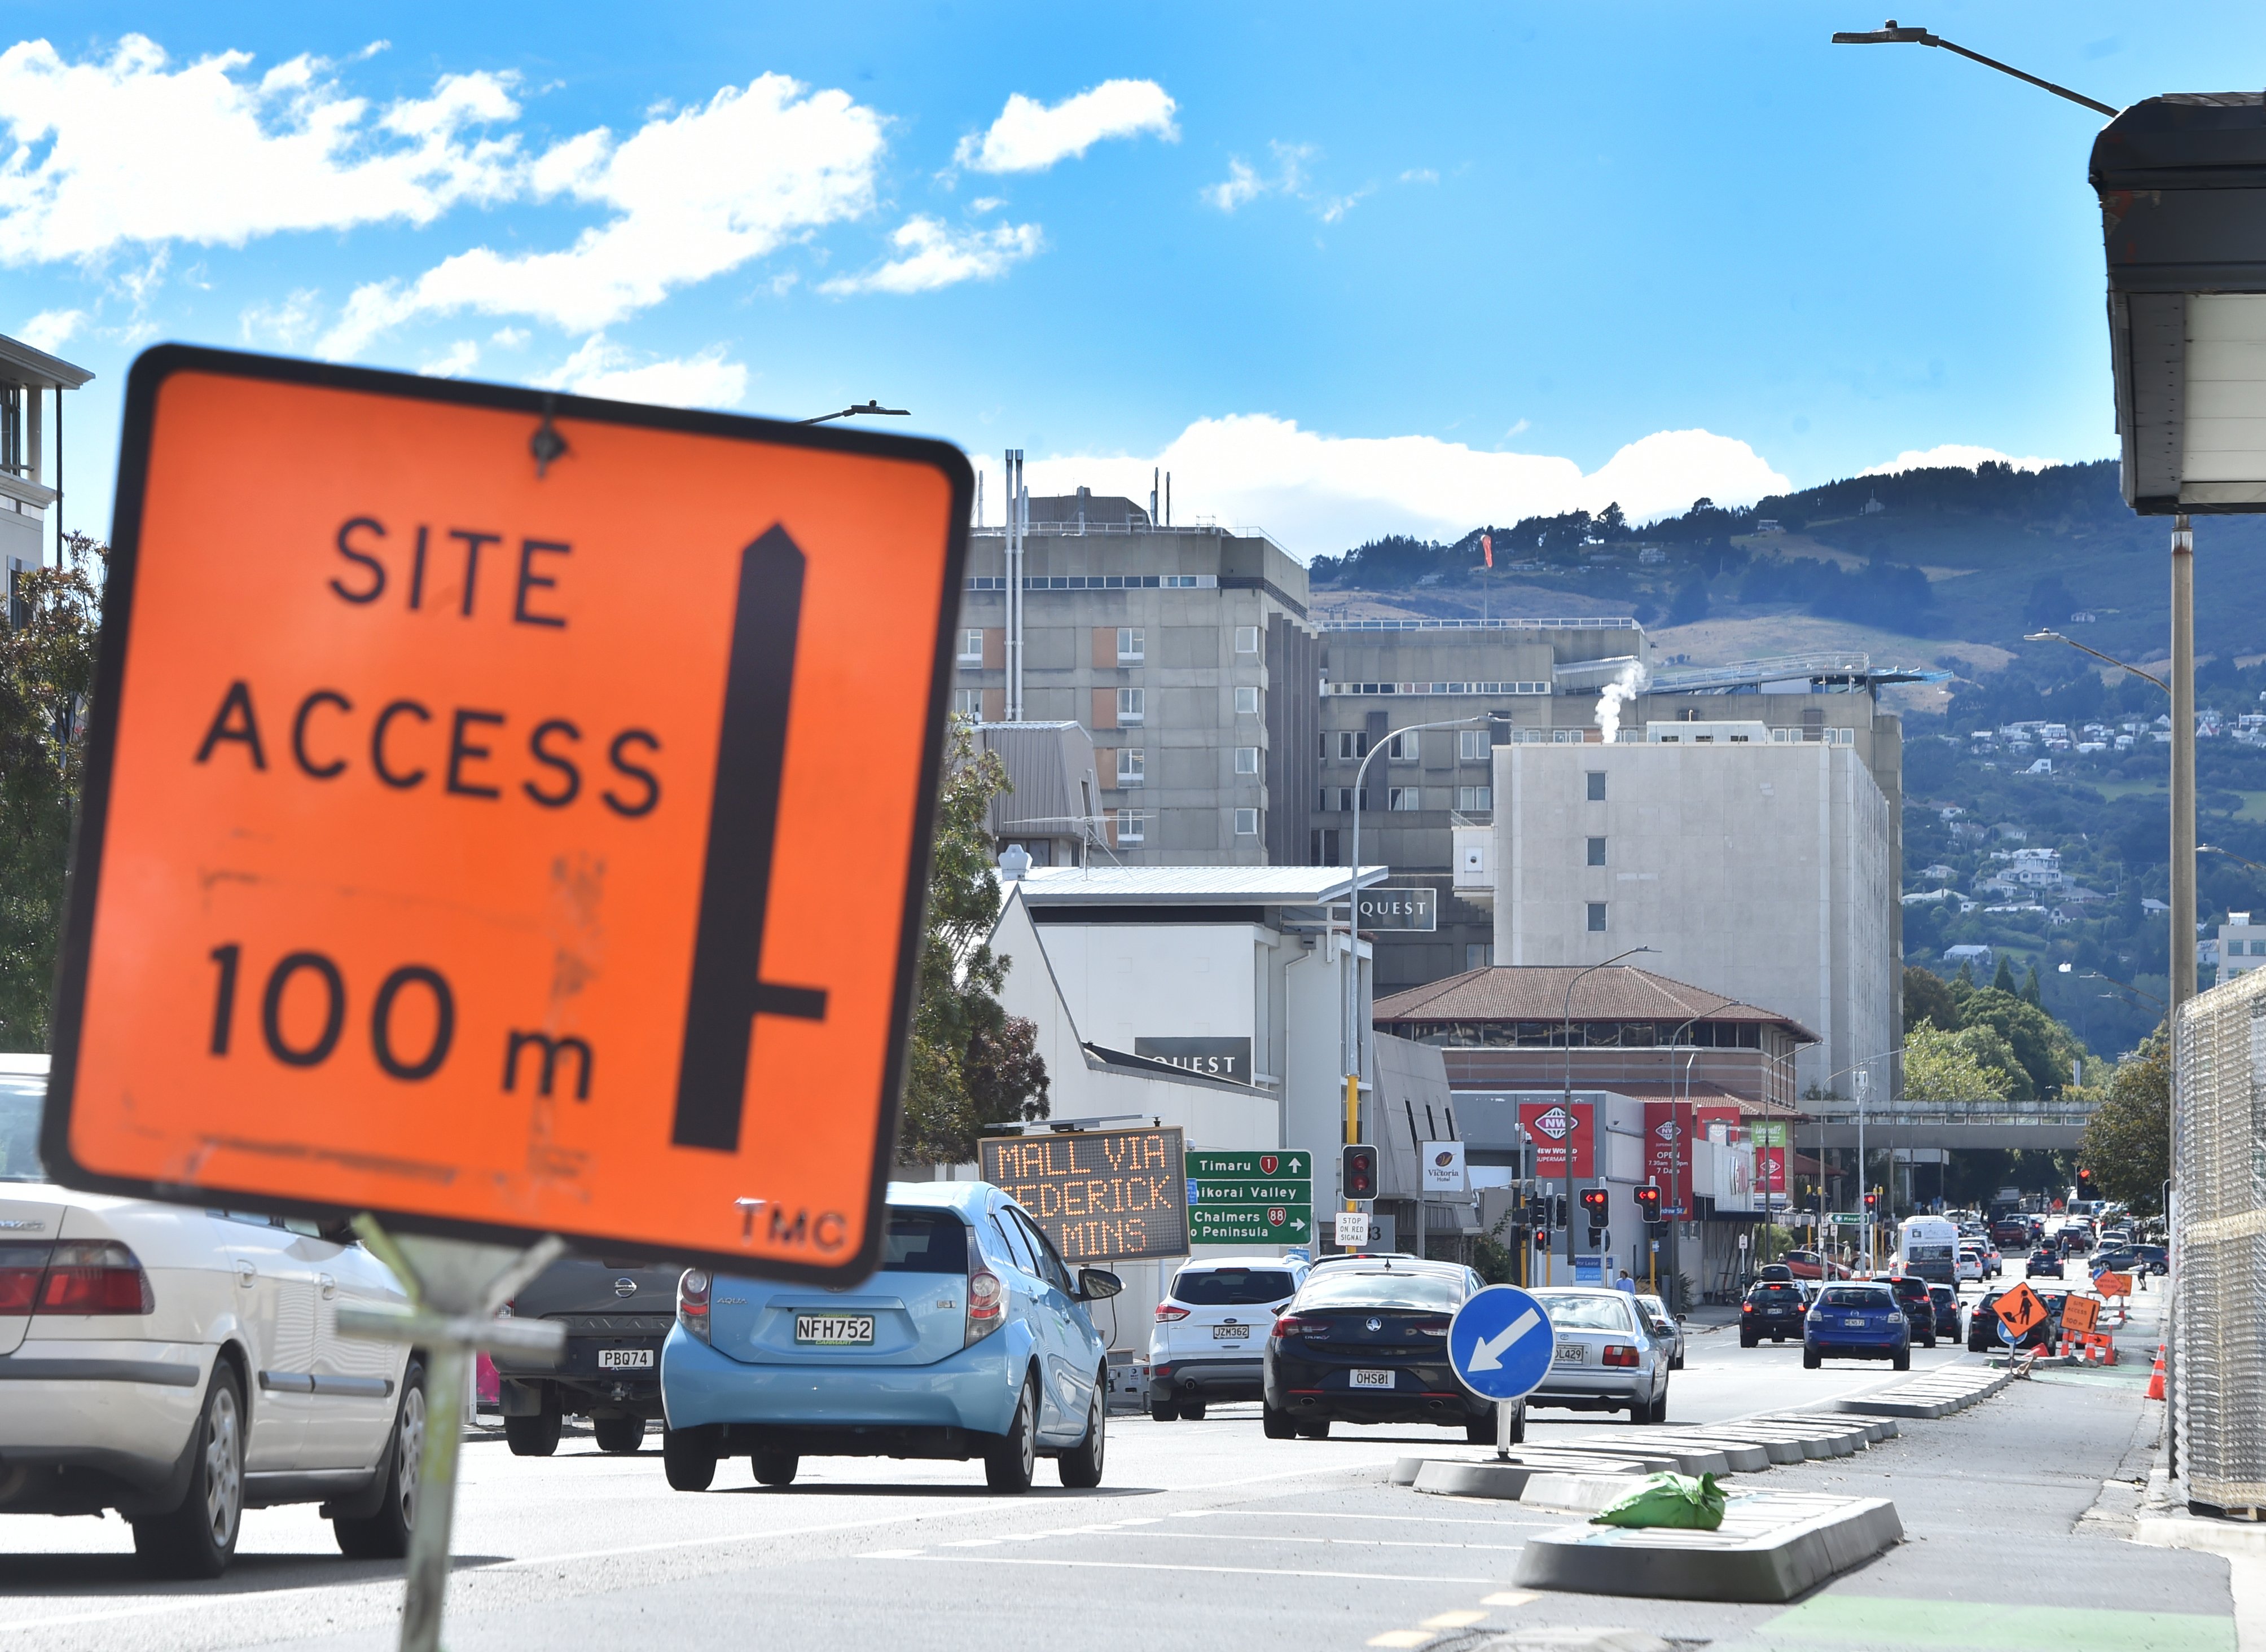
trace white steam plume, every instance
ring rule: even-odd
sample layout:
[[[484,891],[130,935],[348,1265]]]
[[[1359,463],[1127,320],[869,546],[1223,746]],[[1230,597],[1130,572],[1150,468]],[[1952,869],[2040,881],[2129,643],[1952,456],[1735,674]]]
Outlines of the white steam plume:
[[[1641,691],[1648,680],[1648,673],[1641,662],[1631,661],[1602,691],[1595,713],[1595,720],[1601,729],[1604,744],[1617,742],[1624,707]]]

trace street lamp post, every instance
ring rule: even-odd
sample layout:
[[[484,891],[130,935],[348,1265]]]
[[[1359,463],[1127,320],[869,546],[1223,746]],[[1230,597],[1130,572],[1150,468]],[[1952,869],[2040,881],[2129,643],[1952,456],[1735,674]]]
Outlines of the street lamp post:
[[[1658,951],[1648,946],[1640,946],[1620,953],[1604,961],[1579,969],[1568,982],[1562,1009],[1561,1041],[1564,1053],[1564,1071],[1561,1108],[1568,1121],[1567,1134],[1564,1139],[1565,1239],[1569,1283],[1575,1283],[1574,1189],[1574,1135],[1570,1091],[1571,1071],[1570,1003],[1574,988],[1586,975],[1618,963],[1628,957]]]
[[[1344,1141],[1349,1146],[1358,1142],[1358,1096],[1361,1036],[1358,1023],[1358,912],[1361,863],[1359,855],[1362,803],[1368,764],[1402,735],[1439,728],[1457,727],[1495,720],[1492,713],[1484,713],[1465,718],[1429,722],[1392,730],[1363,756],[1357,769],[1352,800],[1351,870],[1348,896],[1347,954],[1344,961],[1342,1068],[1345,1114]],[[1349,1211],[1358,1208],[1350,1196],[1343,1198],[1344,1208]],[[1419,1254],[1422,1254],[1423,1240],[1420,1234]]]

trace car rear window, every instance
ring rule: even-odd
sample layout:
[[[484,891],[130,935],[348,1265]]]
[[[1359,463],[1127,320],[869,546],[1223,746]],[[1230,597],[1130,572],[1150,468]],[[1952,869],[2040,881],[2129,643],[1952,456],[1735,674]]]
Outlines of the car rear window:
[[[0,1182],[42,1182],[49,1180],[36,1151],[46,1085],[43,1078],[0,1074]]]
[[[1755,1294],[1763,1297],[1780,1297],[1800,1299],[1802,1292],[1798,1285],[1788,1283],[1764,1283],[1755,1287]]]
[[[1460,1280],[1446,1275],[1396,1271],[1334,1268],[1310,1277],[1297,1296],[1297,1308],[1376,1306],[1452,1310],[1460,1305],[1465,1297]]]
[[[881,1271],[965,1274],[969,1263],[968,1228],[958,1216],[949,1211],[891,1208],[888,1212]]]
[[[1535,1293],[1556,1330],[1585,1330],[1623,1332],[1632,1329],[1626,1298],[1619,1294],[1597,1296],[1543,1291]]]
[[[1176,1276],[1170,1293],[1175,1300],[1195,1306],[1236,1306],[1264,1305],[1290,1297],[1296,1288],[1293,1276],[1286,1270],[1242,1268],[1186,1268]]]
[[[1893,1305],[1887,1292],[1877,1288],[1840,1286],[1829,1289],[1823,1294],[1823,1305],[1834,1307],[1881,1309]]]

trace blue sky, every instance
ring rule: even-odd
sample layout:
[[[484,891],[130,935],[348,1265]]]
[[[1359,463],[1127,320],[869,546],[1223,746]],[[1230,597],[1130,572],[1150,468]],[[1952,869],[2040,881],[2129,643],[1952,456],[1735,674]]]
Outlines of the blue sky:
[[[99,373],[70,407],[69,477],[76,525],[106,523],[118,391],[136,349],[179,339],[799,417],[875,396],[985,460],[1020,444],[1034,485],[1146,492],[1152,464],[1173,470],[1175,515],[1262,523],[1304,557],[1393,530],[1434,534],[1619,498],[1634,515],[1821,481],[1947,445],[2070,460],[2113,451],[2097,213],[2083,175],[2095,116],[1939,51],[1830,47],[1827,33],[1880,21],[1850,4],[932,7],[128,7],[18,2],[0,49],[0,324]],[[1904,19],[2118,105],[2153,92],[2266,84],[2266,16],[2252,6],[1933,4]]]

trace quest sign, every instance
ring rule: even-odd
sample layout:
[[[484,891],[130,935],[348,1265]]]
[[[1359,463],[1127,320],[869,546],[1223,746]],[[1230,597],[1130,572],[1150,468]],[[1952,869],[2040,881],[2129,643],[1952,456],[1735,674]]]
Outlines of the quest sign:
[[[66,1185],[258,1210],[373,1213],[398,1227],[523,1244],[543,1234],[822,1283],[870,1272],[894,1137],[973,477],[962,455],[941,443],[167,346],[138,360],[129,381],[88,765],[63,941],[42,1153]],[[860,846],[858,876],[839,875],[846,843]]]
[[[1051,1132],[1041,1136],[987,1138],[979,1143],[983,1177],[1021,1203],[1070,1262],[1101,1262],[1186,1255],[1188,1248],[1189,1201],[1185,1181],[1182,1130],[1178,1127],[1133,1130]]]

